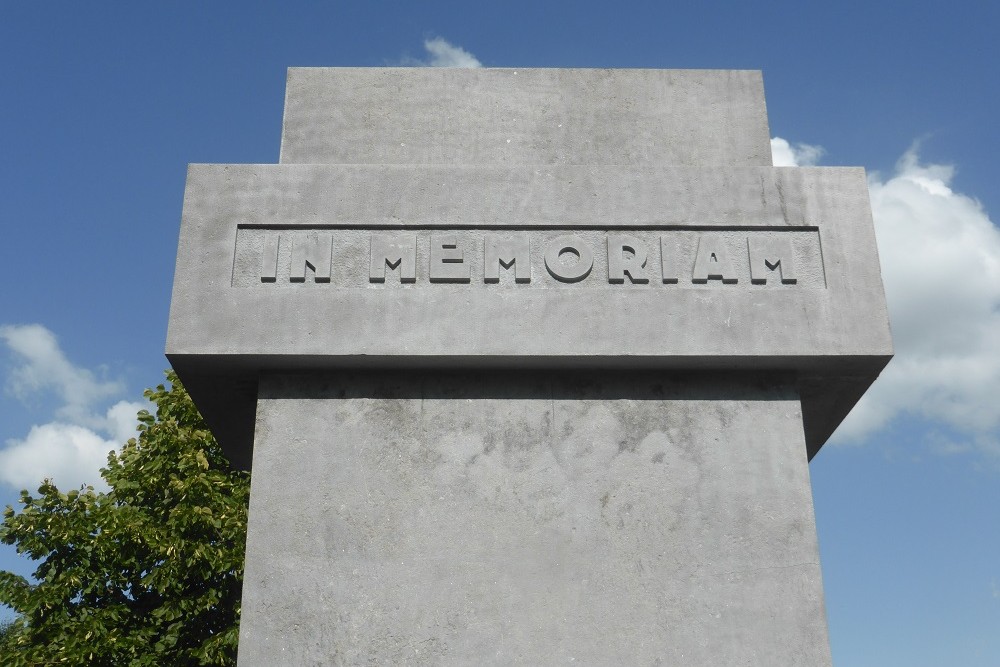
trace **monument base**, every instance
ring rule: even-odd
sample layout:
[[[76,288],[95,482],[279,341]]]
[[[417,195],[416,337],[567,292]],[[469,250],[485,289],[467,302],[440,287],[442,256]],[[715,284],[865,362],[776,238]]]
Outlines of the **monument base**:
[[[263,375],[259,387],[239,664],[517,664],[830,665],[830,658],[800,402],[791,376],[533,370],[473,373],[359,371],[320,375]]]

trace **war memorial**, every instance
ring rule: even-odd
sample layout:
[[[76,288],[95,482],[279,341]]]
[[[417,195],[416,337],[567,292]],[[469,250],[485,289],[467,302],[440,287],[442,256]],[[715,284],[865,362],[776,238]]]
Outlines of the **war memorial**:
[[[166,354],[233,462],[253,471],[239,654],[240,666],[302,665],[830,665],[830,657],[808,463],[889,360],[892,348],[864,171],[859,168],[773,168],[762,79],[757,71],[513,69],[297,68],[289,69],[279,163],[191,165],[187,179]]]

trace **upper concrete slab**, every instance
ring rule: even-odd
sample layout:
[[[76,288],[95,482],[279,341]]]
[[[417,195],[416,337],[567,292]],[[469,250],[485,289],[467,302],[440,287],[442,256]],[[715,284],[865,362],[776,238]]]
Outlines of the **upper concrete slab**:
[[[864,173],[851,168],[635,168],[618,166],[498,167],[439,167],[311,165],[195,165],[189,172],[168,336],[167,353],[225,445],[225,427],[212,422],[212,401],[224,400],[217,413],[232,421],[233,381],[245,375],[250,386],[260,370],[378,367],[467,368],[480,367],[791,370],[810,386],[801,389],[809,449],[815,452],[890,358],[891,344]]]
[[[344,164],[531,165],[695,165],[771,166],[770,141],[761,72],[734,70],[492,69],[414,68],[289,68],[280,161],[284,163]]]
[[[458,167],[413,168],[316,165],[195,165],[189,172],[167,347],[171,355],[323,356],[366,363],[450,359],[475,365],[485,358],[573,360],[602,365],[653,357],[672,359],[670,366],[710,365],[711,358],[744,358],[743,367],[769,367],[752,359],[835,357],[890,354],[891,344],[863,170],[846,168],[662,168],[638,173],[623,167],[484,168]],[[526,254],[483,261],[488,241],[523,242]],[[755,256],[758,243],[770,248],[770,254]],[[585,275],[570,276],[576,266],[588,269]],[[402,263],[382,246],[389,243]],[[621,268],[640,255],[633,269]]]

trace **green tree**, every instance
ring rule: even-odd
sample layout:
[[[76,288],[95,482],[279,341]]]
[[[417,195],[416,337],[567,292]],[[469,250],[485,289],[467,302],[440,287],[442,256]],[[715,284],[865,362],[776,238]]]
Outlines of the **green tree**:
[[[100,471],[111,490],[105,493],[86,487],[64,493],[45,480],[34,497],[22,490],[19,514],[8,505],[0,529],[0,540],[40,563],[31,582],[13,573],[0,571],[0,603],[12,607],[20,616],[6,632],[6,646],[0,645],[0,664],[11,667],[46,664],[75,665],[235,665],[249,492],[249,474],[233,470],[176,376],[168,371],[169,389],[162,385],[144,394],[156,407],[154,415],[144,410],[139,413],[139,435],[108,456],[108,466]]]
[[[0,657],[2,657],[13,651],[13,643],[15,640],[15,627],[13,622],[9,621],[0,621]]]

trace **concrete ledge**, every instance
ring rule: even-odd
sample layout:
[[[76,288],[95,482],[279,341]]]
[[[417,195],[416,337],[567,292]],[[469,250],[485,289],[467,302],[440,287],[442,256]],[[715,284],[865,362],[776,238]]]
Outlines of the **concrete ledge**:
[[[550,167],[365,167],[306,165],[201,165],[190,168],[166,351],[233,459],[249,465],[253,383],[258,372],[311,368],[580,368],[792,370],[802,376],[809,452],[814,454],[891,356],[892,350],[863,169],[700,168]],[[593,256],[593,268],[585,279],[569,281],[553,273],[544,246],[572,234]],[[486,282],[482,252],[487,238],[525,240],[528,266],[499,269],[496,284]],[[434,283],[432,245],[443,234],[456,243],[466,266],[466,282]],[[413,281],[406,278],[403,265],[372,267],[375,238],[413,238]],[[622,273],[615,283],[611,238],[633,238],[621,261],[633,250],[647,254],[643,282]],[[753,245],[785,240],[790,253],[782,264],[763,268],[767,283],[756,284]],[[697,277],[707,244],[727,257],[729,277]],[[222,388],[235,379],[249,388],[240,392]],[[241,414],[241,425],[221,422]]]
[[[309,165],[192,166],[186,195],[167,345],[168,355],[294,355],[338,357],[546,357],[570,359],[607,356],[696,358],[706,356],[883,356],[892,353],[863,169],[743,168],[633,170],[617,167],[550,168],[542,179],[532,167],[503,171],[475,168],[361,168]],[[464,284],[436,284],[428,271],[427,245],[438,235],[461,237],[467,263],[481,262],[482,239],[491,234],[532,233],[544,242],[593,229],[594,270],[584,281],[554,282],[541,246],[530,248],[530,283],[488,284],[477,274]],[[757,234],[780,234],[805,232],[797,284],[783,285],[776,271],[767,285],[755,285],[748,247]],[[307,272],[299,280],[263,275],[265,260],[280,251],[287,237],[302,231],[326,243],[325,275],[300,257],[296,270]],[[386,281],[370,278],[370,245],[376,237],[420,234],[412,283],[396,269]],[[647,259],[645,284],[608,278],[609,235],[642,236]],[[699,237],[718,240],[733,269],[732,280],[698,279]],[[275,246],[240,246],[242,230],[268,231]],[[668,282],[666,245],[683,235],[669,263],[676,279]],[[525,180],[526,189],[514,198],[510,180]],[[436,190],[417,185],[437,179],[451,184]],[[353,283],[343,285],[335,273],[348,272]]]

